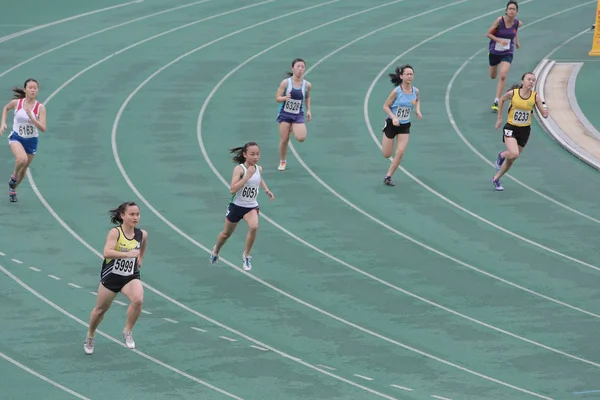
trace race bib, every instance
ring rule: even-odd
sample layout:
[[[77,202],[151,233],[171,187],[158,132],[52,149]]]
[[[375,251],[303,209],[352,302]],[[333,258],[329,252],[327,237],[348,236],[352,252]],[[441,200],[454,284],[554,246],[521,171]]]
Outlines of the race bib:
[[[253,200],[257,197],[258,193],[258,188],[254,187],[244,187],[242,191],[241,196],[244,200]]]
[[[529,122],[530,118],[530,111],[525,110],[521,110],[515,109],[513,115],[513,119],[514,123],[519,124],[523,124]]]
[[[28,137],[33,136],[35,132],[35,128],[33,125],[27,124],[18,124],[15,129],[18,135],[22,137]]]
[[[505,129],[504,130],[504,136],[508,137],[512,137],[513,135],[513,130]]]
[[[136,262],[136,258],[126,258],[124,259],[115,259],[114,262],[112,272],[114,274],[122,276],[129,276],[133,275],[135,267]]]
[[[512,40],[510,39],[505,39],[501,38],[507,42],[506,46],[501,43],[496,42],[495,45],[495,50],[500,51],[505,51],[510,49],[510,47]]]
[[[411,112],[411,108],[407,107],[399,107],[396,113],[396,117],[400,120],[405,120],[409,118]]]
[[[302,104],[302,100],[290,99],[285,102],[283,109],[285,112],[293,114],[299,114]]]

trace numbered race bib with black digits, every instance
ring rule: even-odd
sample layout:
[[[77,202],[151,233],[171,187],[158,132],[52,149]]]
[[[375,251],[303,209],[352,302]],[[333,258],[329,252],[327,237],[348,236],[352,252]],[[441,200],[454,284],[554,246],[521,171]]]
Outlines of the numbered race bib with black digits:
[[[302,100],[290,99],[285,102],[283,109],[285,112],[293,114],[299,114],[302,104]]]
[[[514,112],[513,117],[514,123],[519,124],[525,124],[529,122],[530,116],[530,111],[524,110],[519,110],[515,109]]]
[[[18,127],[18,132],[17,130],[18,135],[22,137],[26,137],[34,135],[35,131],[35,129],[33,125],[25,124],[19,124]]]
[[[399,107],[396,113],[396,117],[400,120],[406,120],[410,117],[411,109],[412,108],[406,107]]]
[[[501,39],[504,40],[508,43],[505,45],[504,45],[501,43],[496,42],[495,45],[495,50],[498,51],[505,51],[510,49],[511,41],[511,39]]]
[[[136,262],[136,258],[125,258],[123,259],[115,259],[114,261],[112,273],[117,275],[124,276],[129,276],[133,275],[135,268]]]
[[[242,191],[241,196],[244,200],[253,200],[257,197],[258,193],[258,188],[254,187],[244,187]]]

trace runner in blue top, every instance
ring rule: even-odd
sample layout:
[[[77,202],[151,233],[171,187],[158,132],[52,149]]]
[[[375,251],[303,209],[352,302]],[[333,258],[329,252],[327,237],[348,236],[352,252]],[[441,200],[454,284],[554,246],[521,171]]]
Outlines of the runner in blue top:
[[[497,18],[487,32],[487,36],[490,40],[489,45],[489,70],[491,79],[495,79],[498,74],[498,65],[500,70],[494,102],[491,108],[497,113],[498,107],[499,98],[504,92],[506,84],[506,78],[512,62],[515,46],[518,50],[520,47],[518,36],[518,28],[522,26],[522,22],[515,18],[518,11],[518,5],[516,1],[512,0],[507,3],[505,15]]]
[[[298,58],[292,61],[292,72],[287,72],[288,78],[281,81],[276,94],[276,102],[281,103],[279,107],[277,121],[279,124],[280,140],[279,144],[280,162],[278,170],[283,172],[286,168],[286,158],[291,131],[298,142],[302,142],[306,139],[307,133],[305,122],[311,120],[311,116],[310,105],[311,105],[310,92],[312,87],[310,83],[304,79],[304,73],[306,66],[305,60]]]
[[[399,166],[408,143],[411,124],[411,114],[414,108],[417,118],[422,119],[422,115],[420,109],[420,99],[419,90],[412,85],[414,74],[413,66],[407,65],[396,68],[395,72],[389,75],[391,81],[395,86],[385,102],[383,108],[388,117],[382,130],[384,134],[382,140],[382,153],[385,158],[391,157],[394,147],[394,138],[397,143],[395,154],[384,180],[384,184],[390,186],[394,186],[394,182],[390,179]]]

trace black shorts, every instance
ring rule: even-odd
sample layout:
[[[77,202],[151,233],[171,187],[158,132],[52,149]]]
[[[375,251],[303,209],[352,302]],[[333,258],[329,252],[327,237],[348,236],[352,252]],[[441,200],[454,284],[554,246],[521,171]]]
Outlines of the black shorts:
[[[113,292],[118,293],[122,290],[123,287],[131,281],[136,279],[140,279],[140,274],[139,269],[137,272],[130,276],[125,277],[111,273],[107,274],[106,278],[101,279],[101,283],[104,287]]]
[[[516,126],[506,123],[503,128],[503,142],[505,142],[505,138],[510,137],[516,139],[517,143],[520,147],[525,147],[528,141],[530,136],[531,126]]]
[[[237,223],[244,218],[245,215],[251,211],[256,209],[259,213],[259,207],[250,207],[252,208],[243,207],[230,203],[228,206],[226,214],[226,218],[229,222],[233,223]]]
[[[384,126],[382,130],[386,137],[390,139],[394,139],[396,135],[401,134],[410,134],[411,123],[400,124],[399,126],[395,126],[390,118],[387,118]]]
[[[489,53],[488,56],[489,65],[491,66],[495,66],[501,63],[502,62],[507,62],[511,64],[513,60],[513,54],[497,55]]]

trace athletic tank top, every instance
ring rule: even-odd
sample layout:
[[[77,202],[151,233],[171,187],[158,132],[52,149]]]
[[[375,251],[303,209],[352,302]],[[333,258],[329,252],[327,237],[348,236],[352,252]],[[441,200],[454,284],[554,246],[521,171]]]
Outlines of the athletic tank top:
[[[303,113],[303,104],[306,93],[306,82],[303,78],[302,83],[300,88],[294,87],[292,77],[289,77],[287,81],[287,87],[284,96],[291,94],[291,99],[284,102],[280,104],[279,109],[280,116],[281,115],[289,114],[287,115],[295,116]]]
[[[531,120],[532,112],[536,104],[536,93],[533,89],[528,99],[524,99],[521,97],[519,89],[514,89],[508,112],[507,122],[512,125],[517,126],[527,126],[531,125]]]
[[[508,40],[508,45],[503,45],[494,41],[495,40],[490,40],[489,46],[489,50],[490,54],[499,55],[514,54],[514,40],[517,34],[518,29],[519,25],[519,20],[515,18],[512,27],[508,28],[505,26],[505,22],[504,17],[501,17],[499,21],[499,25],[495,32],[493,33],[496,37]]]
[[[396,90],[396,98],[393,102],[390,107],[391,112],[397,117],[400,123],[405,124],[410,122],[411,118],[411,113],[415,106],[417,97],[416,92],[417,92],[417,88],[413,86],[412,93],[408,94],[403,91],[401,86],[397,86],[395,90]]]
[[[13,131],[19,136],[27,139],[37,137],[39,136],[38,128],[32,123],[24,108],[25,99],[19,99],[14,114],[13,127]],[[39,119],[39,112],[41,104],[37,101],[36,101],[32,110],[32,114],[34,115],[36,119]]]
[[[261,181],[261,177],[260,172],[258,165],[256,165],[256,171],[252,177],[232,196],[231,203],[241,207],[249,208],[253,208],[258,206],[257,198],[259,191]],[[240,164],[243,169],[242,179],[246,175],[247,171],[247,167],[243,164]]]
[[[139,272],[137,264],[138,264],[138,258],[132,258],[108,259],[105,258],[102,265],[101,277],[103,278],[110,273],[124,277],[128,277],[136,274]],[[122,229],[122,225],[115,228],[118,230],[119,234],[114,250],[122,252],[128,252],[134,250],[139,250],[141,246],[143,235],[142,230],[134,227],[134,236],[130,239],[126,237]]]

